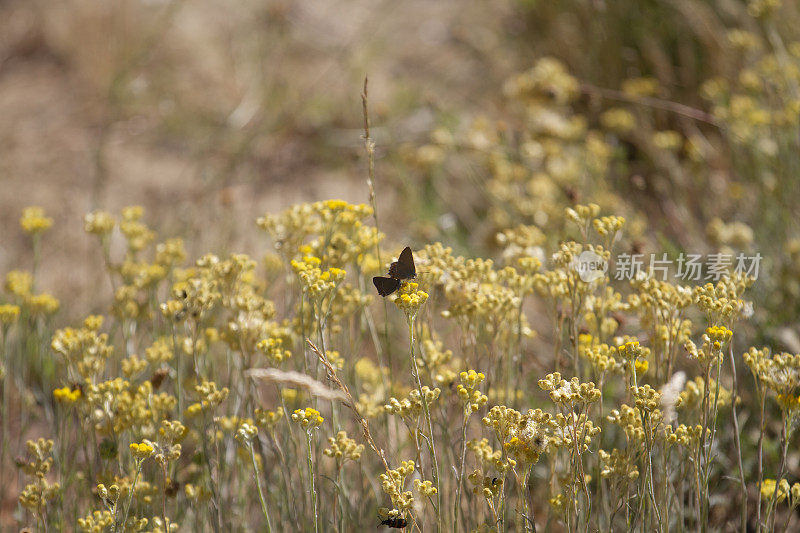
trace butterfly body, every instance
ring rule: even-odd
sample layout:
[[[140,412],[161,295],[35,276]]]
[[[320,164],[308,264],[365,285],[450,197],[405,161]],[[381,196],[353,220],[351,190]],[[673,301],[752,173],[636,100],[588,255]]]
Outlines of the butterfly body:
[[[391,263],[388,273],[388,277],[382,276],[373,277],[373,282],[379,294],[384,297],[398,290],[403,280],[416,278],[416,270],[411,249],[410,247],[406,247],[401,253],[397,261]]]

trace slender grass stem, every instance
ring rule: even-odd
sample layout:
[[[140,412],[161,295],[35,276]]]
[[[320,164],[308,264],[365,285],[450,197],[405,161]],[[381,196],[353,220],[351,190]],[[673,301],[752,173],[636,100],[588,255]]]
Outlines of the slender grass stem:
[[[467,434],[467,425],[469,418],[469,407],[465,408],[462,426],[462,434],[461,432],[462,444],[456,490],[453,518],[453,527],[455,530],[458,526],[460,509],[461,507],[461,498],[463,482],[463,478],[467,444],[466,438]]]
[[[414,344],[415,340],[414,333],[414,316],[411,316],[408,321],[409,326],[410,354],[412,366],[412,372],[417,384],[418,389],[429,434],[427,440],[433,468],[432,475],[432,481],[437,490],[436,513],[437,531],[441,531],[441,491],[438,465],[434,439],[433,427],[428,402],[423,392],[415,355],[414,354]]]
[[[314,463],[312,453],[312,433],[307,430],[307,463],[309,471],[310,481],[310,489],[312,505],[314,525],[314,529],[315,533],[319,532],[318,519],[317,497],[315,481]]]
[[[127,522],[129,512],[132,502],[135,491],[135,489],[141,470],[142,464],[142,460],[136,460],[136,470],[133,481],[131,485],[129,493],[127,502],[125,506],[124,511],[122,522],[119,524],[122,528],[124,530],[126,526],[125,525]]]
[[[272,529],[271,522],[267,506],[263,492],[257,463],[253,444],[249,441],[248,446],[254,471],[254,476],[256,481],[257,489],[262,511],[265,519],[265,525],[267,533],[271,533]]]

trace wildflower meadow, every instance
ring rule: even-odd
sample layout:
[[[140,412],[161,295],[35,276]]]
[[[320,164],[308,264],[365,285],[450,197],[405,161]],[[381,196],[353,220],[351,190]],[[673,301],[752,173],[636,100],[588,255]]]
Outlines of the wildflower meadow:
[[[182,55],[180,46],[208,16],[190,2],[170,1],[102,8],[74,1],[70,14],[10,2],[8,32],[29,23],[35,52],[0,54],[0,68],[21,77],[29,65],[55,61],[93,106],[92,140],[69,149],[89,154],[90,186],[60,184],[59,177],[13,179],[25,142],[1,75],[1,136],[0,198],[0,531],[53,532],[422,532],[797,531],[800,518],[800,190],[800,9],[788,0],[546,3],[504,0],[492,12],[472,1],[451,13],[429,12],[433,25],[387,52],[370,30],[341,37],[353,17],[272,0],[229,8],[208,0],[228,38],[192,48],[209,63]],[[350,60],[352,71],[325,91],[307,80],[326,41],[312,30],[326,12],[337,57],[321,80]],[[441,56],[471,73],[471,84],[457,83],[422,97],[425,80],[447,76],[403,68]],[[86,40],[105,23],[115,30],[117,55],[89,60],[67,36],[85,22]],[[215,108],[229,97],[217,75],[235,62],[239,97],[224,113]],[[409,31],[429,6],[400,6],[392,23]],[[443,32],[435,47],[416,52],[412,41]],[[176,166],[188,182],[149,181]],[[374,20],[390,20],[384,4]],[[378,66],[392,64],[397,80]]]

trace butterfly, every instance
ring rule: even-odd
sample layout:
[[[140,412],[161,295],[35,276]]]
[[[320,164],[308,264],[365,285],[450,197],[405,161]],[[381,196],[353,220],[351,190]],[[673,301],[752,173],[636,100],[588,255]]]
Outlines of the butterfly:
[[[400,287],[402,280],[415,278],[416,274],[416,270],[411,249],[410,247],[406,247],[401,253],[397,261],[393,262],[389,268],[388,277],[379,276],[373,277],[373,282],[379,294],[384,297],[394,292]]]
[[[402,529],[407,527],[408,523],[406,519],[401,517],[390,517],[381,521],[380,525],[386,525],[390,528]]]

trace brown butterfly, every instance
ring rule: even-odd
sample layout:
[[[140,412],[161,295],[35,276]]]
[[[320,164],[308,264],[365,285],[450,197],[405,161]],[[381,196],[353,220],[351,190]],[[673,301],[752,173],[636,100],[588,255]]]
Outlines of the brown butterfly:
[[[406,519],[401,517],[390,517],[381,521],[380,525],[385,525],[389,527],[389,528],[393,528],[402,529],[407,527],[408,523]]]
[[[161,367],[155,371],[150,379],[153,389],[156,390],[160,387],[164,380],[169,375],[169,371],[165,368]]]
[[[411,249],[410,247],[406,247],[401,253],[397,261],[391,263],[389,268],[388,277],[377,276],[373,278],[373,282],[379,294],[384,297],[394,292],[400,287],[402,280],[415,278],[416,274],[416,270]]]

